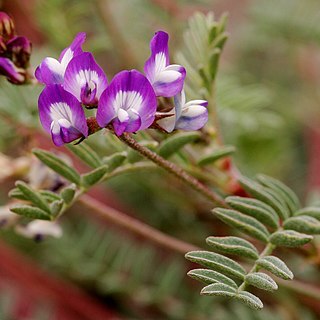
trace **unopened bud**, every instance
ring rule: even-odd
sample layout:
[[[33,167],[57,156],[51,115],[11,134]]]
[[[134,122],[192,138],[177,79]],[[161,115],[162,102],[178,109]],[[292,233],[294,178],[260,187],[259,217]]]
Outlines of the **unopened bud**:
[[[0,12],[0,35],[3,39],[5,42],[11,39],[15,34],[15,30],[14,23],[10,16],[4,12]]]
[[[17,36],[7,42],[7,53],[10,57],[11,61],[19,68],[26,69],[29,65],[30,57],[32,49],[32,47],[31,42],[25,37],[21,36]]]

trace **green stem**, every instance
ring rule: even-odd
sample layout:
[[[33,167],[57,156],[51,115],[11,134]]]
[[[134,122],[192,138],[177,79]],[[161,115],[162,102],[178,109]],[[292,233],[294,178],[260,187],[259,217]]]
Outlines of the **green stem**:
[[[125,133],[118,138],[131,148],[135,150],[145,157],[175,176],[186,183],[195,190],[200,193],[216,205],[222,207],[227,207],[227,205],[222,197],[204,185],[202,183],[175,164],[163,158],[149,149],[141,145],[127,133]]]

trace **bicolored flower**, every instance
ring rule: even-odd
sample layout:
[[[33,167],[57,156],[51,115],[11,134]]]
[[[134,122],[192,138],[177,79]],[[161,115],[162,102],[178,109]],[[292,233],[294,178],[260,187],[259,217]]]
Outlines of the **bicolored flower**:
[[[24,82],[25,80],[25,71],[22,69],[16,67],[12,61],[7,58],[0,57],[0,74],[6,76],[9,81],[15,84],[20,84]]]
[[[56,238],[60,238],[62,235],[62,229],[57,223],[48,221],[39,220],[35,220],[31,222],[24,226],[20,225],[16,226],[15,231],[19,234],[27,238],[30,238],[35,240],[36,241],[40,241],[49,236],[55,237]]]
[[[123,71],[117,74],[103,93],[99,101],[96,118],[100,127],[106,127],[109,123],[113,126],[115,133],[119,136],[123,134],[123,132],[134,132],[148,128],[154,121],[157,105],[156,97],[153,88],[145,76],[136,70],[129,71]]]
[[[206,123],[208,119],[208,111],[206,107],[208,104],[208,102],[204,100],[193,100],[186,103],[185,93],[184,90],[178,94],[174,98],[174,108],[168,112],[169,116],[161,119],[157,121],[157,124],[167,132],[171,132],[175,129],[178,129],[188,131],[197,130],[203,127]],[[161,115],[166,115],[162,113]]]
[[[38,105],[41,124],[47,132],[51,134],[54,144],[60,146],[80,138],[88,136],[88,126],[87,126],[85,114],[80,102],[70,93],[66,91],[59,85],[48,85],[42,92],[39,97]]]
[[[184,67],[175,64],[171,65],[169,61],[168,44],[169,35],[162,31],[158,31],[155,35],[151,41],[150,45],[151,51],[151,55],[145,64],[144,69],[146,76],[152,85],[154,89],[157,96],[171,97],[177,94],[182,90],[184,81],[186,75],[186,71]]]
[[[35,76],[39,82],[41,82],[47,85],[52,84],[58,84],[63,82],[64,74],[68,65],[72,58],[84,52],[81,47],[84,42],[86,37],[86,33],[79,33],[75,38],[70,46],[64,49],[60,55],[59,60],[49,57],[45,58],[38,67],[35,72]]]
[[[107,87],[108,83],[107,78],[104,72],[101,68],[95,61],[93,55],[87,52],[76,56],[71,61],[68,65],[66,69],[64,79],[63,86],[67,91],[71,93],[81,102],[85,105],[90,106],[97,106],[100,97],[102,93]]]

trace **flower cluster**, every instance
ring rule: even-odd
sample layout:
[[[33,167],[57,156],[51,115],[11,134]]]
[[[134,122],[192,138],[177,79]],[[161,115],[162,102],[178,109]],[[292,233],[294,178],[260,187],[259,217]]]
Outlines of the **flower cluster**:
[[[96,108],[96,122],[101,128],[110,127],[118,137],[125,132],[135,132],[149,128],[156,122],[156,127],[161,128],[167,132],[171,132],[175,129],[190,130],[196,130],[200,128],[206,123],[208,116],[206,107],[207,101],[197,100],[186,103],[183,88],[186,71],[181,65],[170,64],[168,48],[168,34],[162,31],[158,31],[150,42],[151,54],[144,67],[144,74],[136,70],[124,70],[115,75],[110,83],[101,67],[97,64],[92,54],[88,52],[83,52],[82,47],[86,37],[84,33],[79,33],[70,46],[63,50],[58,60],[50,57],[45,58],[36,70],[35,75],[38,81],[46,85],[39,98],[39,108],[40,120],[45,130],[51,134],[54,143],[59,146],[89,135],[89,130],[83,106],[88,109]],[[159,102],[161,97],[169,98],[174,97],[174,106],[165,112],[160,111]]]
[[[28,70],[31,52],[31,43],[26,37],[22,36],[15,36],[15,27],[12,19],[5,12],[0,12],[0,75],[4,75],[11,83],[18,84],[22,84],[28,82]]]

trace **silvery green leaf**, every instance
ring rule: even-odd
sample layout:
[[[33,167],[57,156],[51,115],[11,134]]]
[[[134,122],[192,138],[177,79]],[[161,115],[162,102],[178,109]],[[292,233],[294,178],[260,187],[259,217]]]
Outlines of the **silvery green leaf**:
[[[286,202],[291,212],[291,214],[298,210],[300,207],[300,202],[296,194],[287,186],[278,180],[268,176],[261,174],[257,176],[259,182],[263,184],[265,186],[271,188],[276,192],[279,192],[283,198]]]
[[[210,284],[202,289],[200,293],[202,295],[214,296],[231,297],[235,297],[236,293],[236,289],[225,284],[221,283],[212,283],[214,284]]]
[[[106,157],[103,158],[103,163],[108,165],[109,167],[109,171],[111,172],[123,164],[127,157],[127,152],[123,151],[124,152],[119,152],[115,153],[110,156]]]
[[[65,187],[60,193],[62,199],[63,199],[66,204],[70,204],[74,198],[75,194],[77,188],[75,184],[70,184],[70,185]]]
[[[11,208],[9,209],[13,212],[19,215],[33,219],[50,220],[51,220],[51,217],[49,213],[39,208],[26,205],[18,205]]]
[[[249,292],[245,291],[240,291],[235,297],[235,299],[239,300],[247,305],[251,308],[254,309],[259,310],[263,308],[263,304],[261,300],[256,296]]]
[[[255,273],[250,273],[246,276],[245,281],[248,284],[267,291],[273,291],[278,289],[278,286],[274,280],[268,275],[264,273],[260,272],[253,272]]]
[[[291,230],[284,230],[282,231],[278,231],[274,233],[270,236],[269,241],[273,244],[277,246],[296,247],[301,246],[311,241],[313,238],[312,236],[298,232]]]
[[[34,205],[47,212],[50,213],[50,209],[48,204],[44,198],[42,197],[40,193],[32,189],[29,185],[22,181],[17,181],[15,184],[16,187],[26,196],[27,200],[31,201]]]
[[[63,199],[59,200],[57,200],[51,203],[50,207],[51,213],[51,214],[53,217],[57,217],[61,211],[62,207],[63,207],[64,203]]]
[[[217,283],[222,283],[237,289],[237,284],[230,278],[226,276],[221,273],[211,270],[207,269],[196,269],[189,271],[187,274],[191,277],[206,284]]]
[[[211,246],[217,251],[222,253],[233,254],[252,259],[258,259],[259,255],[259,254],[256,248],[249,242],[241,238],[237,237],[227,236],[229,237],[215,237],[211,236],[206,239],[206,242]]]
[[[293,215],[297,216],[304,215],[313,217],[320,221],[320,207],[307,207],[298,211]]]
[[[219,48],[214,48],[210,54],[209,61],[209,72],[211,80],[211,81],[215,79],[218,67],[219,60],[221,53],[221,49]]]
[[[320,234],[320,221],[313,217],[306,215],[300,215],[288,219],[285,221],[283,225],[284,229],[289,229],[308,234]]]
[[[262,258],[261,258],[256,261],[256,263],[259,267],[264,269],[281,278],[285,280],[292,280],[294,276],[292,272],[291,271],[282,260],[274,256],[266,256]]]
[[[164,158],[168,158],[178,151],[183,147],[186,145],[191,143],[199,139],[201,135],[199,132],[195,131],[193,132],[181,132],[174,134],[162,142],[159,147],[158,151],[159,155],[163,157]]]
[[[185,258],[191,261],[195,262],[210,268],[223,273],[240,279],[244,279],[246,272],[242,266],[238,263],[229,258],[219,254],[213,252],[205,251],[194,251],[186,253]]]
[[[270,195],[273,199],[274,201],[278,203],[278,206],[282,208],[281,210],[283,217],[283,219],[285,219],[289,218],[292,214],[288,205],[283,197],[279,192],[280,191],[274,191],[276,190],[266,187],[264,187],[264,191]]]
[[[258,221],[254,218],[246,215],[234,210],[228,209],[218,208],[213,209],[213,213],[215,213],[219,219],[223,221],[227,224],[240,230],[244,233],[249,235],[266,243],[268,242],[269,233],[265,226]]]
[[[81,178],[81,179],[83,186],[88,187],[89,187],[95,184],[100,181],[109,170],[109,169],[108,165],[104,165],[100,167],[99,167],[88,173],[82,175]]]
[[[281,219],[286,219],[287,217],[287,211],[288,211],[287,207],[283,207],[281,203],[280,204],[277,198],[276,198],[268,192],[262,186],[256,182],[250,179],[243,177],[242,177],[238,179],[243,188],[251,195],[261,201],[264,202],[272,207],[276,212]]]
[[[235,152],[235,148],[232,146],[223,146],[225,147],[221,147],[213,151],[209,154],[200,158],[198,161],[198,165],[203,166],[210,164],[220,159],[228,156]]]
[[[41,190],[40,193],[43,197],[44,199],[45,197],[46,201],[51,202],[58,200],[61,200],[61,197],[57,194],[51,191],[47,190]]]
[[[18,188],[14,188],[9,191],[8,196],[11,198],[13,198],[21,200],[28,200],[28,199]]]
[[[243,213],[251,216],[257,219],[257,220],[274,228],[277,228],[279,225],[279,218],[277,214],[273,208],[265,203],[259,200],[250,198],[245,198],[236,196],[226,197],[226,202],[233,208]]]
[[[36,157],[54,171],[56,172],[68,180],[78,185],[80,184],[80,175],[69,165],[64,161],[59,158],[50,152],[39,149],[33,149],[33,152]]]
[[[75,155],[92,168],[96,168],[100,166],[101,166],[102,163],[100,158],[96,152],[87,144],[87,143],[83,142],[81,144],[75,145],[69,144],[67,145],[68,149],[72,151]]]
[[[141,154],[136,151],[132,149],[129,149],[127,152],[127,158],[130,163],[134,163],[141,160],[143,157]],[[157,141],[152,141],[143,140],[139,141],[139,144],[153,151],[155,151],[159,144]]]

